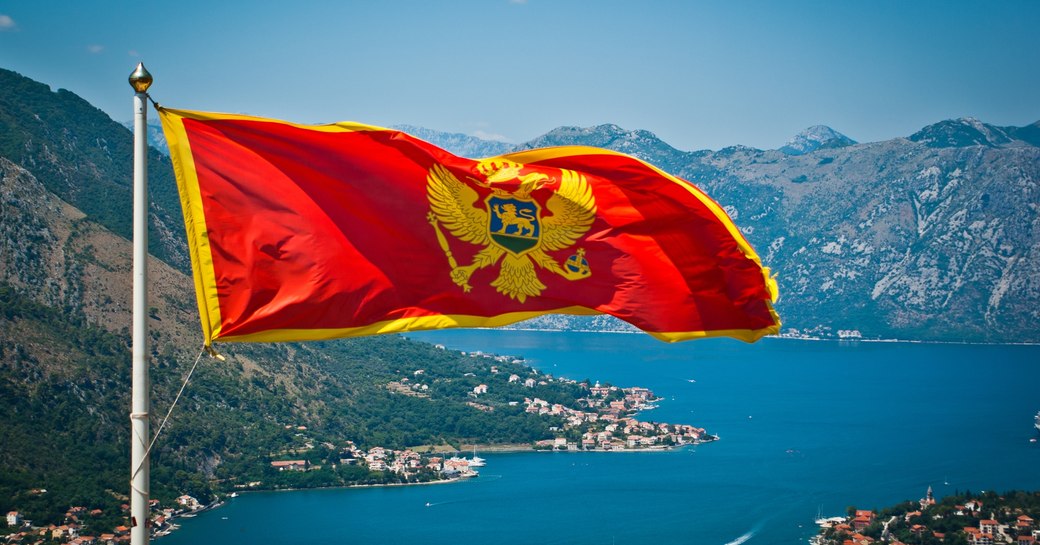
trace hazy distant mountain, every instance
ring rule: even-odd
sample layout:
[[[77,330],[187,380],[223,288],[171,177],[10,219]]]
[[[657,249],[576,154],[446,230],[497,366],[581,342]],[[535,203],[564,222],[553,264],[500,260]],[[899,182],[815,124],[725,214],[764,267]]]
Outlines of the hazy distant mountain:
[[[438,131],[410,125],[397,125],[390,128],[402,131],[431,143],[460,156],[472,158],[480,158],[502,154],[514,148],[515,144],[492,140],[487,140],[459,133],[451,133]],[[166,156],[170,155],[168,146],[160,124],[155,118],[154,112],[151,112],[148,125],[147,137],[149,146]],[[133,121],[126,121],[121,124],[129,130],[133,131]]]
[[[954,120],[946,120],[926,127],[915,133],[908,138],[912,141],[922,143],[930,147],[938,148],[982,146],[995,147],[1007,145],[1013,143],[1014,139],[1007,129],[990,125],[973,118],[962,118]],[[1010,127],[1012,133],[1018,130]]]
[[[1010,127],[1006,128],[1009,135],[1016,139],[1026,142],[1035,146],[1040,146],[1040,120],[1030,125],[1023,127]]]
[[[693,159],[703,152],[692,153],[680,151],[661,140],[651,132],[643,130],[626,130],[612,124],[605,124],[594,127],[583,128],[575,127],[560,127],[532,140],[516,146],[517,150],[530,149],[553,146],[580,145],[606,148],[629,154],[659,166],[666,163]]]
[[[794,137],[778,150],[789,155],[801,155],[822,149],[841,148],[856,144],[857,142],[838,132],[824,125],[818,125],[807,128]]]
[[[169,156],[169,149],[161,125],[157,119],[157,115],[154,111],[150,111],[147,126],[147,137],[148,145],[165,156]],[[134,124],[134,121],[126,121],[121,124],[132,132]]]
[[[515,145],[504,142],[484,139],[459,133],[450,133],[437,131],[409,125],[395,125],[393,129],[399,130],[438,146],[456,155],[471,158],[481,158],[499,155],[513,148]]]

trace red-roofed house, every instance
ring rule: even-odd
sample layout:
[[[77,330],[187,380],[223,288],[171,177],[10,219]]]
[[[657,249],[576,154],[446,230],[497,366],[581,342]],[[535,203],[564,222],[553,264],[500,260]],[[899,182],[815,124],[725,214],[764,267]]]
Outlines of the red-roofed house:
[[[270,466],[277,469],[280,471],[290,470],[299,471],[305,471],[307,467],[308,463],[306,460],[285,460],[281,461],[272,461]]]
[[[852,522],[853,527],[858,531],[867,527],[874,521],[874,512],[867,510],[857,510]]]
[[[997,533],[997,529],[999,525],[999,521],[988,519],[979,521],[979,528],[982,534],[993,534]]]
[[[1019,535],[1016,541],[1016,545],[1035,545],[1036,540],[1033,536],[1029,535]]]
[[[868,545],[876,540],[872,538],[858,533],[854,533],[851,537],[852,542],[857,545]]]

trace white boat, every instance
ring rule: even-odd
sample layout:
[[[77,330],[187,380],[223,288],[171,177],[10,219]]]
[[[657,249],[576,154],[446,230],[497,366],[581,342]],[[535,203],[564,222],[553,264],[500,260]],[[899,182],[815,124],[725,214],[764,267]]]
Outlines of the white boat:
[[[838,516],[834,517],[823,517],[821,513],[822,509],[822,505],[819,509],[813,523],[824,528],[830,528],[838,524],[846,522],[847,518]]]
[[[486,460],[477,456],[476,453],[474,446],[473,455],[469,462],[469,467],[482,467],[486,465]]]
[[[1036,416],[1035,417],[1034,426],[1039,432],[1040,430],[1040,412],[1039,410]]]

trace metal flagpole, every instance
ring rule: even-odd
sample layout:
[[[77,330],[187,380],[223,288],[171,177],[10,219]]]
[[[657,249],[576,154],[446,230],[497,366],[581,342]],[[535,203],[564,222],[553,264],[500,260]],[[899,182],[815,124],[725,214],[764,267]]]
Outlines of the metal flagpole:
[[[139,63],[128,79],[135,92],[133,100],[134,116],[133,268],[132,353],[131,460],[130,527],[131,545],[147,545],[149,538],[149,510],[150,470],[147,450],[149,441],[150,386],[148,361],[147,286],[148,226],[147,153],[146,92],[153,80],[143,64]]]

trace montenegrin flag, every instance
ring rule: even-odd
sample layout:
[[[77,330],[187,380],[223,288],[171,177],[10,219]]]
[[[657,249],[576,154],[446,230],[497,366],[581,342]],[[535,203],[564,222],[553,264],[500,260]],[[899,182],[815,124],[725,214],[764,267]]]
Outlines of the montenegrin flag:
[[[723,209],[695,186],[628,155],[591,147],[543,148],[477,160],[459,157],[400,131],[352,123],[304,125],[262,118],[159,108],[181,198],[205,343],[216,341],[297,341],[454,327],[495,327],[550,313],[583,315],[610,314],[666,342],[723,335],[751,342],[779,330],[780,322],[772,306],[777,294],[775,281]]]

